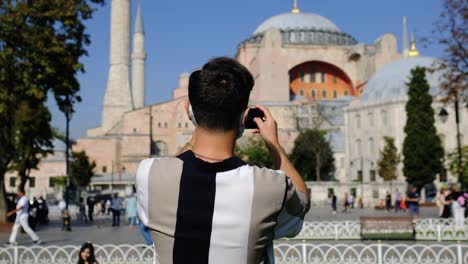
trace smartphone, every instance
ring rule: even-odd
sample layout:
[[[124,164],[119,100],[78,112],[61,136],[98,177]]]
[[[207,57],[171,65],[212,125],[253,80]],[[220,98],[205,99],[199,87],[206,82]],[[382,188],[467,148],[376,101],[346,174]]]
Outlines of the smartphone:
[[[245,129],[258,129],[258,127],[254,120],[255,117],[264,118],[265,115],[264,115],[263,111],[257,108],[250,108],[245,122]]]

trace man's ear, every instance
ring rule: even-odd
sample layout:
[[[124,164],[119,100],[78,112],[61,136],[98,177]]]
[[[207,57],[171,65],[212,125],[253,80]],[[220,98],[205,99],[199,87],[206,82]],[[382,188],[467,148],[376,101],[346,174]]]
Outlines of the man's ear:
[[[245,122],[248,115],[248,113],[250,109],[250,107],[248,107],[244,110],[243,114],[244,113],[242,117],[241,116],[242,120],[242,126],[245,126]]]
[[[190,112],[189,110],[189,106],[190,104],[189,99],[186,99],[184,102],[184,106],[188,119],[192,121],[191,118]]]

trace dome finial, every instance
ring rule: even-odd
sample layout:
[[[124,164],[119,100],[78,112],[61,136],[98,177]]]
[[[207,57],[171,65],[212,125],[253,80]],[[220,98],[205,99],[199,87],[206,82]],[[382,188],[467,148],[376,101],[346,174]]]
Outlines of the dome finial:
[[[297,0],[294,0],[294,6],[291,12],[294,13],[299,13],[300,11],[298,8]]]
[[[408,54],[409,54],[409,57],[417,57],[419,56],[419,52],[416,48],[415,43],[414,35],[412,32],[411,37],[411,46],[410,50]]]

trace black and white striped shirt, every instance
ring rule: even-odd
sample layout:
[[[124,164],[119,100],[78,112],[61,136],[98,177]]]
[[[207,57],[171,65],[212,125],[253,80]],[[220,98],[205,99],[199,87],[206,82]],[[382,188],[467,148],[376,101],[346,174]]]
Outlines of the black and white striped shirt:
[[[174,158],[146,159],[139,166],[136,177],[139,216],[145,225],[151,228],[159,263],[164,264],[196,263],[207,264],[274,263],[272,242],[275,238],[292,237],[298,234],[302,228],[303,218],[309,207],[304,195],[296,190],[289,178],[282,172],[249,165],[234,156],[218,163],[210,163],[197,158],[192,151],[187,151]]]

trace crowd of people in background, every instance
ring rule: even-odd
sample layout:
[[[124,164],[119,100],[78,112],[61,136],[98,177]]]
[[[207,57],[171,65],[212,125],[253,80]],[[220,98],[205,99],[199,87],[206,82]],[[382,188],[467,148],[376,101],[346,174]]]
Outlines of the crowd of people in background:
[[[454,184],[451,188],[445,186],[441,188],[436,197],[436,204],[439,209],[439,216],[442,218],[454,218],[455,224],[463,227],[468,205],[468,194],[461,191],[458,185]],[[420,216],[420,205],[421,201],[420,192],[416,186],[412,186],[405,197],[399,189],[395,189],[393,201],[392,194],[387,191],[384,199],[381,200],[379,204],[374,207],[377,209],[382,209],[388,212],[394,211],[396,213],[405,213],[408,211],[411,216],[417,220]],[[342,213],[348,213],[355,208],[355,199],[353,194],[345,193],[343,197],[343,206]],[[338,199],[335,193],[330,194],[332,214],[337,214],[338,206]],[[357,208],[363,208],[363,205],[361,197],[357,197]]]

